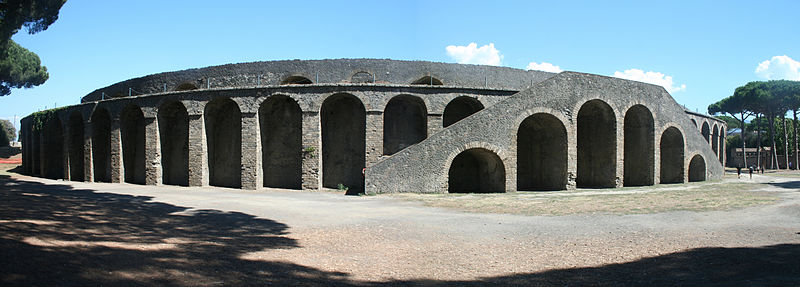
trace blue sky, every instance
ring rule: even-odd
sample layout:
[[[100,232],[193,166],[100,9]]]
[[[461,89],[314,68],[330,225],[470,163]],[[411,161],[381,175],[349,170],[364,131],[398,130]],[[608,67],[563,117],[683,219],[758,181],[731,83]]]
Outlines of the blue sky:
[[[57,22],[46,31],[33,35],[21,31],[13,39],[39,55],[51,76],[45,84],[31,89],[13,90],[10,96],[0,97],[0,118],[22,117],[38,110],[78,103],[81,97],[94,90],[123,80],[155,73],[230,63],[286,59],[381,58],[493,64],[517,68],[558,69],[630,78],[664,85],[678,102],[703,113],[709,104],[730,95],[736,87],[753,80],[782,79],[800,80],[800,40],[798,36],[800,1],[404,1],[114,1],[70,0],[62,8]]]

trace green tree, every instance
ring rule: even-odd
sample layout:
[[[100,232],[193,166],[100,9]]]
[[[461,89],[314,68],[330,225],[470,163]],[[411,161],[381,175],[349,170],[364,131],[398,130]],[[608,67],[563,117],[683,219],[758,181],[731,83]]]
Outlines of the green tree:
[[[34,53],[22,47],[13,41],[11,37],[24,27],[29,34],[34,34],[45,30],[58,19],[58,12],[67,0],[0,0],[0,97],[10,94],[12,88],[28,88],[42,84],[49,78],[46,67],[42,66],[39,57]]]
[[[749,82],[747,85],[735,88],[734,94],[708,106],[708,113],[713,115],[722,113],[723,114],[727,114],[739,120],[739,125],[741,128],[741,144],[742,150],[744,153],[746,146],[746,142],[745,138],[746,132],[746,120],[755,114],[750,105],[751,99],[755,94],[755,89]],[[747,164],[746,157],[743,157],[743,164],[746,168]]]
[[[16,130],[13,125],[10,121],[4,119],[0,119],[0,147],[8,146],[10,141],[15,140]]]

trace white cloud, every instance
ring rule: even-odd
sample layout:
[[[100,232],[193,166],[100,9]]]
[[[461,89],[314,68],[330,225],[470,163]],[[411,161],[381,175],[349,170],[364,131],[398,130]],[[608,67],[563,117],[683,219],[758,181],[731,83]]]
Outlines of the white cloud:
[[[676,85],[673,81],[672,76],[668,76],[663,74],[659,72],[655,72],[651,71],[645,72],[639,69],[629,69],[622,72],[617,71],[614,73],[614,77],[648,83],[657,85],[662,86],[670,93],[686,90],[686,84]]]
[[[499,66],[503,58],[499,51],[495,48],[493,43],[479,47],[478,48],[476,43],[471,43],[466,46],[457,46],[451,45],[446,47],[446,52],[449,57],[461,64],[478,64]]]
[[[762,62],[756,67],[755,74],[758,76],[768,80],[779,80],[783,79],[788,80],[800,80],[800,63],[785,55],[781,56],[775,56],[768,60]]]
[[[550,63],[544,62],[540,64],[535,62],[531,62],[527,65],[526,69],[529,70],[536,70],[555,73],[559,73],[563,71],[559,66],[556,66]]]

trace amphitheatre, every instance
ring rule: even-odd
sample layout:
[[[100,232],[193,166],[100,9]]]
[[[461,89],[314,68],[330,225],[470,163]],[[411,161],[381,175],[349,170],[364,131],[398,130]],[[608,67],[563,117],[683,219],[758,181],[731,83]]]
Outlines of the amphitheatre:
[[[121,182],[150,185],[215,186],[249,189],[274,188],[313,190],[328,188],[345,190],[350,194],[413,192],[425,193],[543,191],[649,185],[720,179],[723,173],[726,123],[712,117],[685,110],[660,86],[604,76],[573,72],[552,73],[491,66],[374,59],[272,61],[232,64],[156,74],[127,80],[96,90],[83,97],[80,104],[35,113],[22,119],[23,172],[33,176],[87,182]]]

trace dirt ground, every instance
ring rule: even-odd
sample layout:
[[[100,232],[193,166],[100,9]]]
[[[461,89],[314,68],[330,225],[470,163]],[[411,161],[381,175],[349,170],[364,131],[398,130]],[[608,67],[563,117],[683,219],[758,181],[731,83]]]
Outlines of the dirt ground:
[[[761,285],[800,286],[800,172],[773,173],[740,179],[730,174],[722,181],[698,184],[548,193],[524,193],[493,195],[406,195],[344,196],[334,192],[304,192],[280,190],[243,191],[234,189],[67,182],[21,176],[13,172],[0,172],[0,285],[17,286],[261,285],[342,286],[457,286],[516,285],[520,286],[619,285]],[[0,170],[9,170],[13,165],[0,165]]]

